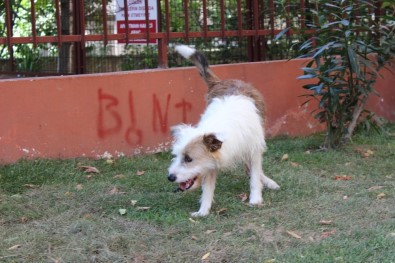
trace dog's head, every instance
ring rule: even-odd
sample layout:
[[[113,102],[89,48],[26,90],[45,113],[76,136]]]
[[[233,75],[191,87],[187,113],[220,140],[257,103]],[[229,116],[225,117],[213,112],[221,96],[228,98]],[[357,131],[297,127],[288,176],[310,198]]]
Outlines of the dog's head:
[[[193,190],[199,187],[205,175],[217,169],[217,160],[219,157],[219,150],[222,145],[222,141],[218,139],[215,134],[202,134],[195,128],[189,125],[179,125],[172,128],[172,134],[175,139],[173,146],[172,153],[174,157],[168,171],[169,172],[168,179],[172,182],[179,183],[179,191]]]

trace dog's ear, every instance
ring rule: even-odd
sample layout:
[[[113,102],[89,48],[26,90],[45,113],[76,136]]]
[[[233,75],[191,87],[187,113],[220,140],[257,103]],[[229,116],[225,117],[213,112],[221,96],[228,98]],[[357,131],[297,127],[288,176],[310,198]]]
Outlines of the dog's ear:
[[[222,145],[222,141],[221,141],[213,134],[208,134],[203,136],[203,142],[204,144],[210,152],[214,152],[220,149]]]

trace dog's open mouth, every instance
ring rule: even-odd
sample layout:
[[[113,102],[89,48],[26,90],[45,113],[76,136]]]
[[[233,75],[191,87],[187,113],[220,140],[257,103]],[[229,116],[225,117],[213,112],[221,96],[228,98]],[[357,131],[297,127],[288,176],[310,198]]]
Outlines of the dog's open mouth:
[[[193,177],[195,178],[190,179],[185,182],[180,183],[179,185],[179,189],[180,191],[184,191],[190,189],[193,185],[195,182],[197,178],[198,177]]]

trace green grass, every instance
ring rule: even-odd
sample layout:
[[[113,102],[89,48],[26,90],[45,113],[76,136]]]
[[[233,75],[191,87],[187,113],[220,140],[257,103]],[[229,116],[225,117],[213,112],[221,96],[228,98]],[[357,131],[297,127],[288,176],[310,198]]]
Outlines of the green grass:
[[[186,193],[172,193],[176,186],[167,181],[167,168],[172,157],[167,153],[118,159],[114,161],[81,159],[67,160],[24,160],[17,163],[0,167],[0,262],[344,262],[395,262],[395,125],[390,125],[388,137],[375,134],[358,135],[350,145],[335,151],[321,151],[319,146],[323,138],[319,135],[303,138],[276,138],[268,141],[269,151],[265,154],[263,166],[266,174],[280,184],[281,191],[264,190],[264,205],[260,207],[250,207],[241,201],[238,195],[248,192],[248,179],[242,169],[220,174],[217,183],[214,206],[208,218],[190,219],[189,213],[197,210],[200,192]],[[100,170],[100,174],[88,174],[78,167],[83,165],[94,166]],[[337,174],[351,176],[351,180],[333,180]],[[320,220],[331,220],[331,225],[320,224]],[[283,154],[289,154],[289,160],[281,161]],[[126,215],[119,214],[119,209],[126,209]],[[207,253],[211,253],[205,261],[201,258]],[[362,157],[367,150],[371,151],[368,157]],[[137,171],[144,171],[144,175],[137,175]],[[296,233],[300,238],[293,237],[290,233]],[[138,200],[133,206],[131,200]],[[146,211],[139,207],[149,207]]]

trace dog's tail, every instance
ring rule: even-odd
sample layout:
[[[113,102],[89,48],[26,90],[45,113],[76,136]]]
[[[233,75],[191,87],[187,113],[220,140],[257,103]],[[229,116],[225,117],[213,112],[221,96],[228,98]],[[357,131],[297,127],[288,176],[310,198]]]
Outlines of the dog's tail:
[[[204,79],[209,88],[210,88],[214,85],[220,81],[220,79],[212,72],[210,68],[207,60],[205,56],[197,50],[188,46],[184,45],[177,45],[175,48],[176,51],[185,58],[193,62],[198,69],[202,78]]]

